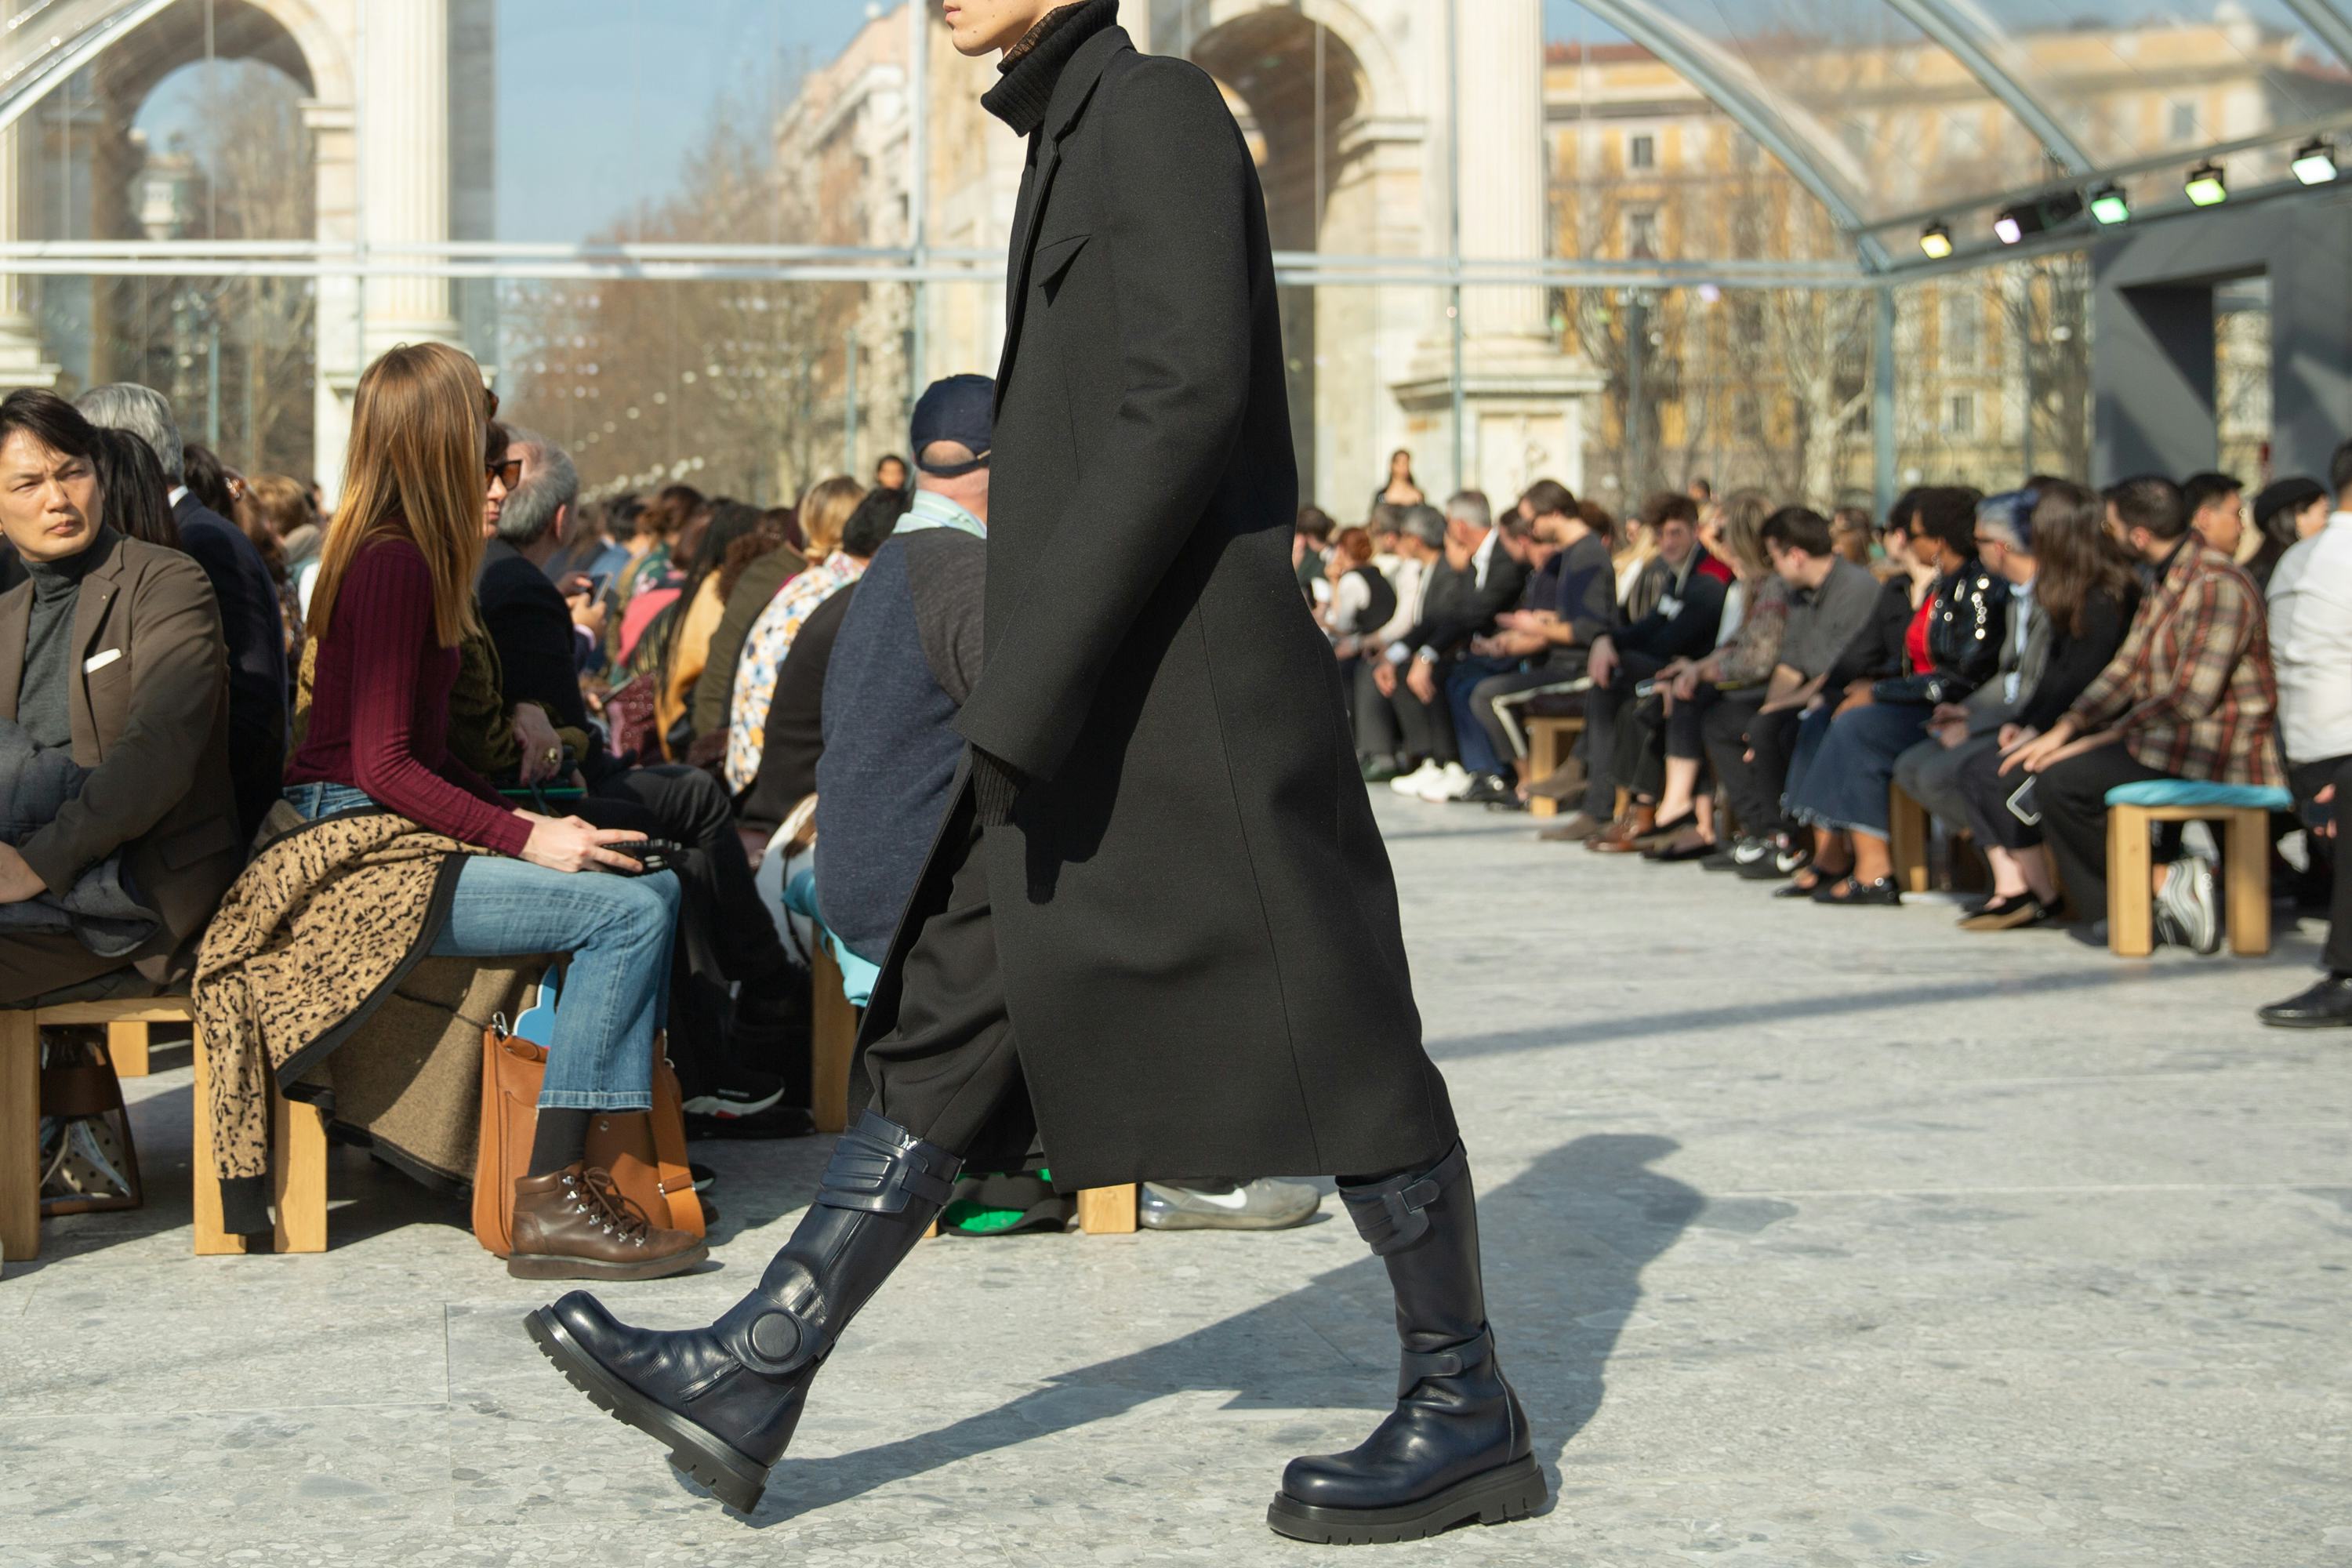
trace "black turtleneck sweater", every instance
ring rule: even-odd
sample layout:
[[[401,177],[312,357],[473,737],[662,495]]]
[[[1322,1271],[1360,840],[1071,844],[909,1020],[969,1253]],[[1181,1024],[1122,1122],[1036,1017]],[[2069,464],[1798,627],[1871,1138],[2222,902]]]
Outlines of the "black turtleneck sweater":
[[[1043,122],[1059,77],[1067,61],[1087,40],[1117,22],[1118,0],[1084,0],[1080,3],[1063,5],[1045,16],[1003,58],[1000,82],[982,97],[982,106],[1023,136],[1030,135]]]
[[[36,743],[46,748],[68,747],[71,742],[69,696],[73,657],[72,628],[82,579],[109,558],[120,535],[101,526],[89,546],[75,556],[50,563],[26,561],[33,594],[17,705],[17,721]]]

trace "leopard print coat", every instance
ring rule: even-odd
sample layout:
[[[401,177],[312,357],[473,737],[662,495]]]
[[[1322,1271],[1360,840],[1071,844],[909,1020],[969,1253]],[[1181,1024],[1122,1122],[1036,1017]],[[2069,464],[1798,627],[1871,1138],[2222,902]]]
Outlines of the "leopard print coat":
[[[226,895],[203,940],[191,989],[210,1082],[208,1115],[215,1173],[223,1183],[225,1221],[232,1231],[267,1229],[268,1109],[272,1077],[301,1099],[299,1081],[348,1040],[437,938],[463,857],[482,852],[391,813],[368,813],[303,822],[283,803],[272,810],[271,826],[278,827]]]

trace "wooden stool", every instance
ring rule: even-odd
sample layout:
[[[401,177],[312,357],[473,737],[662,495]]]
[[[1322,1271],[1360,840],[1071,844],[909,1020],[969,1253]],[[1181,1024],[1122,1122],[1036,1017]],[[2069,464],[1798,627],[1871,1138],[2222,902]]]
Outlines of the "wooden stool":
[[[2224,869],[2224,913],[2231,950],[2241,957],[2267,954],[2271,944],[2269,807],[2186,804],[2158,805],[2113,804],[2108,808],[2108,913],[2110,951],[2119,957],[2144,957],[2152,953],[2154,943],[2150,826],[2160,822],[2213,821],[2225,825]]]
[[[0,1258],[27,1261],[38,1256],[38,1039],[43,1026],[102,1025],[109,1029],[110,1053],[134,1031],[142,1057],[146,1026],[154,1023],[194,1023],[192,1005],[184,996],[71,1003],[0,1011]],[[323,1119],[313,1106],[292,1104],[273,1092],[271,1112],[277,1206],[276,1249],[282,1252],[324,1251],[326,1142]],[[221,1191],[212,1175],[208,1068],[200,1040],[194,1053],[194,1249],[199,1255],[244,1252],[246,1239],[221,1232]]]
[[[1932,874],[1928,852],[1931,825],[1926,807],[1908,795],[1899,784],[1890,784],[1889,809],[1889,849],[1894,877],[1900,892],[1923,895],[1932,889]]]
[[[1551,775],[1564,764],[1585,727],[1582,717],[1530,717],[1525,721],[1529,750],[1526,763],[1526,782],[1531,786]],[[1560,803],[1543,795],[1531,795],[1528,805],[1531,816],[1548,817],[1559,814]]]

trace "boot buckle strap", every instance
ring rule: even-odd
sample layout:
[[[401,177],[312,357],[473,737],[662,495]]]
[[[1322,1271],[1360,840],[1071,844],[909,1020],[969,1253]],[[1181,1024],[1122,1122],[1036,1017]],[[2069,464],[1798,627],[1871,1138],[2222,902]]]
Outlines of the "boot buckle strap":
[[[1471,1340],[1439,1352],[1402,1351],[1397,1398],[1402,1400],[1424,1379],[1460,1376],[1490,1360],[1494,1350],[1491,1329]]]
[[[827,1207],[882,1214],[902,1214],[912,1201],[940,1208],[950,1199],[961,1162],[940,1146],[908,1137],[904,1131],[869,1110],[841,1138],[821,1180],[817,1201]]]
[[[1396,1178],[1369,1188],[1342,1188],[1342,1195],[1362,1237],[1376,1256],[1387,1256],[1412,1245],[1428,1233],[1431,1224],[1425,1210],[1442,1195],[1445,1186],[1467,1166],[1462,1145],[1457,1142],[1447,1157],[1423,1174],[1410,1180]]]

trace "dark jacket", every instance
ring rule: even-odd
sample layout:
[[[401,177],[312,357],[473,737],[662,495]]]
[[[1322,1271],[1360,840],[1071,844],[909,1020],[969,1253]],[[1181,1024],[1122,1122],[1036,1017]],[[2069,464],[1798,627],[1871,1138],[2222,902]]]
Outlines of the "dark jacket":
[[[578,760],[583,774],[592,784],[623,766],[604,746],[601,732],[590,721],[573,660],[573,625],[568,603],[545,572],[500,538],[488,542],[475,580],[478,616],[497,650],[503,699],[509,704],[527,701],[542,706],[558,730],[581,730],[590,737],[591,754]]]
[[[240,529],[184,492],[173,508],[183,550],[195,561],[213,587],[227,653],[229,763],[236,800],[242,843],[250,841],[280,793],[288,752],[289,683],[285,654],[284,622],[278,588],[258,550]]]
[[[1703,546],[1696,546],[1679,571],[1667,565],[1659,595],[1644,615],[1612,635],[1612,643],[1620,653],[1638,652],[1661,660],[1704,658],[1715,648],[1726,595],[1726,584],[1720,576],[1706,569],[1712,558]]]
[[[73,627],[74,674],[69,699],[73,761],[90,771],[76,799],[19,848],[52,893],[65,895],[83,871],[121,848],[130,883],[165,927],[137,966],[150,980],[164,980],[173,951],[201,930],[244,864],[247,838],[240,828],[229,768],[228,674],[218,615],[205,573],[180,552],[105,531],[111,552],[81,581]],[[28,583],[0,595],[0,719],[16,720],[33,588]]]
[[[803,556],[786,546],[758,558],[746,566],[728,599],[719,626],[712,635],[701,676],[698,679],[689,712],[690,727],[698,736],[727,729],[733,685],[741,649],[761,613],[784,584],[807,568]]]
[[[1038,1128],[1061,1188],[1202,1171],[1385,1173],[1435,1157],[1456,1135],[1443,1080],[1423,1052],[1390,866],[1354,757],[1338,668],[1299,595],[1289,555],[1297,500],[1282,333],[1263,195],[1248,149],[1213,79],[1187,61],[1140,55],[1116,26],[1086,38],[1061,73],[1030,144],[1009,265],[1007,347],[997,376],[983,675],[958,720],[964,737],[1026,778],[1006,825],[982,837],[1003,984]],[[869,1040],[895,1026],[908,931],[903,922],[864,1026]]]
[[[2000,667],[2011,592],[2007,583],[1973,559],[1957,571],[1939,576],[1931,591],[1927,610],[1927,664],[1921,668],[1909,659],[1907,647],[1899,676],[1882,679],[1874,690],[1875,700],[1940,703],[1962,700],[1991,679]]]
[[[1493,539],[1485,583],[1478,583],[1474,566],[1457,570],[1442,559],[1433,569],[1440,573],[1424,602],[1422,621],[1396,641],[1414,652],[1428,648],[1442,658],[1464,651],[1473,637],[1493,633],[1498,616],[1518,606],[1530,576],[1528,568],[1507,554],[1499,537]]]
[[[874,556],[842,628],[824,684],[824,752],[817,765],[816,889],[824,922],[856,953],[878,962],[920,877],[930,840],[948,807],[964,747],[953,721],[982,671],[987,542],[957,529],[934,527],[893,535]],[[810,628],[804,627],[785,667],[800,659]]]

